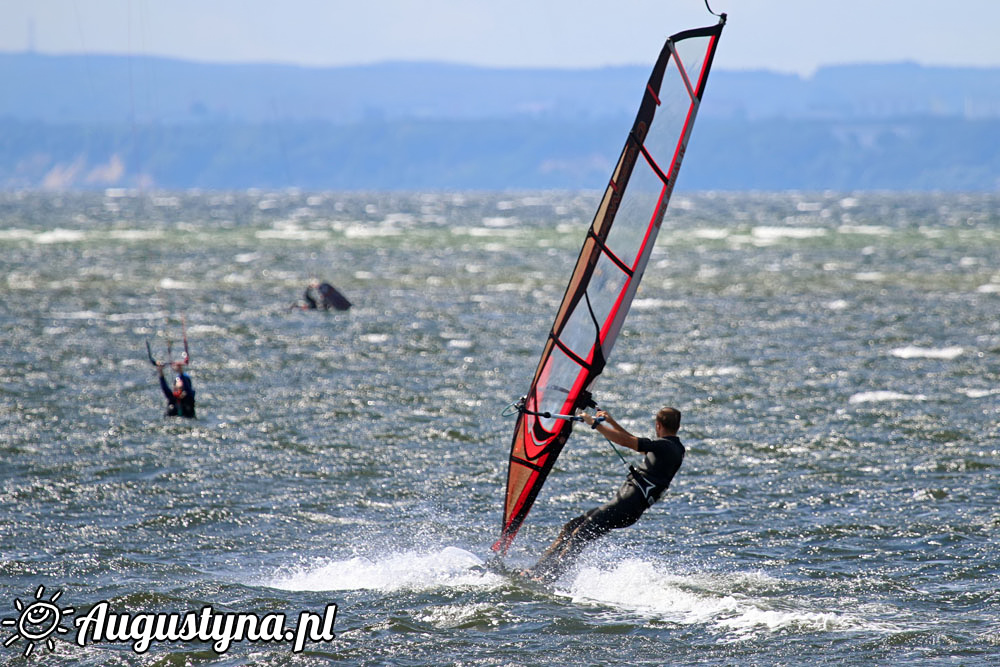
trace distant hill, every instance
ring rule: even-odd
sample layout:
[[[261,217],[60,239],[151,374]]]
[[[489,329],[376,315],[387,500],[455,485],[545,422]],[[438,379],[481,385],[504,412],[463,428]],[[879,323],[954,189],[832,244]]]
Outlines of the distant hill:
[[[175,189],[194,188],[300,187],[312,189],[452,189],[601,188],[619,152],[649,69],[645,66],[571,70],[543,69],[497,69],[427,63],[397,63],[341,68],[307,68],[273,65],[216,65],[143,57],[0,54],[0,188],[96,188],[115,186]],[[1000,190],[1000,159],[990,147],[1000,143],[1000,69],[938,68],[896,64],[827,67],[808,78],[770,72],[714,71],[679,185],[689,189],[896,189]]]

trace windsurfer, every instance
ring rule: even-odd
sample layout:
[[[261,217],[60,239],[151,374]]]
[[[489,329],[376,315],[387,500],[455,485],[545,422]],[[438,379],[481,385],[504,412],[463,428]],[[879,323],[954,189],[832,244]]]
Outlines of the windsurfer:
[[[159,381],[161,389],[167,399],[168,403],[165,416],[178,416],[188,418],[195,418],[195,392],[190,378],[184,370],[184,364],[180,362],[174,362],[170,365],[177,374],[174,381],[173,390],[169,387],[164,377],[163,369],[166,364],[158,361],[156,364],[159,376]]]
[[[685,449],[677,435],[680,426],[681,414],[676,408],[666,407],[658,412],[655,419],[655,439],[635,437],[603,410],[594,415],[582,414],[582,419],[613,443],[645,454],[645,459],[638,469],[630,467],[630,472],[613,500],[599,507],[590,510],[566,523],[556,539],[545,552],[537,564],[524,573],[535,580],[552,581],[575,561],[586,545],[613,529],[623,528],[634,524],[646,509],[656,502],[669,485],[682,463]]]
[[[334,309],[337,310],[348,310],[353,304],[340,292],[329,283],[325,282],[313,281],[306,289],[303,296],[304,304],[300,304],[299,307],[304,310],[313,310],[322,308],[324,310]],[[318,297],[314,291],[318,291]]]

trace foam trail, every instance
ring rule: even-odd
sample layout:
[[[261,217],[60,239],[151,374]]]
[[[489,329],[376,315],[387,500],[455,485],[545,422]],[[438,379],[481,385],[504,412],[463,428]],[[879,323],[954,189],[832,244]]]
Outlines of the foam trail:
[[[307,591],[358,590],[394,591],[399,590],[430,590],[453,586],[474,586],[495,587],[504,581],[499,575],[474,569],[485,563],[472,553],[456,547],[446,547],[437,551],[392,553],[372,558],[356,557],[345,560],[325,560],[270,580],[264,585],[284,590]]]
[[[815,632],[892,631],[889,626],[851,614],[832,611],[825,605],[820,607],[805,600],[790,598],[782,594],[784,582],[759,574],[732,574],[666,575],[652,563],[635,559],[622,561],[609,571],[589,566],[579,569],[567,593],[576,602],[600,603],[627,612],[680,624],[694,624],[714,626],[734,635],[733,639],[741,640],[762,632],[789,631]]]

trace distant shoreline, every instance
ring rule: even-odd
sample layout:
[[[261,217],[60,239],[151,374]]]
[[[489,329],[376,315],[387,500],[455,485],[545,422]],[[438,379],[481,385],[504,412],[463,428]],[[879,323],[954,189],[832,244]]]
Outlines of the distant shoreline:
[[[97,189],[112,187],[176,190],[298,187],[310,190],[409,190],[602,189],[619,152],[649,70],[646,66],[572,70],[498,69],[429,63],[399,63],[337,68],[308,68],[280,65],[208,65],[161,58],[113,56],[52,56],[0,53],[0,141],[0,189]],[[1000,68],[929,67],[908,63],[823,67],[810,77],[761,71],[716,71],[702,108],[677,187],[692,190],[796,190],[997,191],[1000,187],[1000,156],[986,148],[1000,142]]]

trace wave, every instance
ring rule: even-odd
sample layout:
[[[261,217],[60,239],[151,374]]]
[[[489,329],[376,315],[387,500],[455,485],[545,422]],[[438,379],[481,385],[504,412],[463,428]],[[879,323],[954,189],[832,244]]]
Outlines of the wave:
[[[278,577],[265,584],[270,587],[295,591],[322,591],[375,590],[385,592],[404,590],[424,590],[455,586],[497,587],[503,583],[503,576],[478,569],[485,562],[472,553],[456,547],[446,547],[440,550],[427,552],[407,551],[369,558],[360,556],[344,560],[326,560]]]
[[[664,574],[666,566],[639,559],[627,559],[606,570],[590,566],[584,567],[576,574],[569,591],[574,602],[596,602],[641,615],[682,624],[710,625],[732,633],[731,640],[743,640],[761,632],[792,631],[814,632],[819,631],[892,631],[890,626],[849,613],[831,611],[828,603],[790,597],[782,593],[787,583],[759,573],[723,573],[684,575]]]
[[[729,641],[742,641],[763,632],[823,632],[896,631],[890,624],[865,618],[853,612],[831,610],[827,600],[819,601],[785,595],[789,583],[760,573],[699,573],[686,575],[666,574],[672,567],[652,560],[629,558],[609,566],[585,564],[564,575],[545,596],[550,599],[565,599],[577,605],[601,605],[618,620],[623,613],[676,624],[712,626],[728,634]],[[324,591],[431,592],[449,589],[488,591],[520,585],[518,581],[484,569],[484,561],[469,551],[451,546],[435,550],[397,552],[379,556],[320,561],[270,579],[263,585],[288,591]],[[467,605],[458,600],[427,620],[451,626],[483,622],[481,603]]]
[[[906,346],[891,350],[890,354],[898,358],[907,359],[921,358],[928,359],[953,360],[965,352],[964,348],[957,346],[953,346],[941,348],[927,348],[915,346]]]
[[[904,401],[923,401],[927,399],[926,395],[918,394],[907,394],[899,392],[883,390],[878,391],[862,392],[852,395],[849,399],[849,404],[855,404],[875,402]]]
[[[791,239],[798,240],[811,239],[825,236],[829,233],[827,229],[818,227],[789,227],[767,226],[758,226],[753,228],[751,232],[755,245],[768,245],[773,244],[785,239]]]

